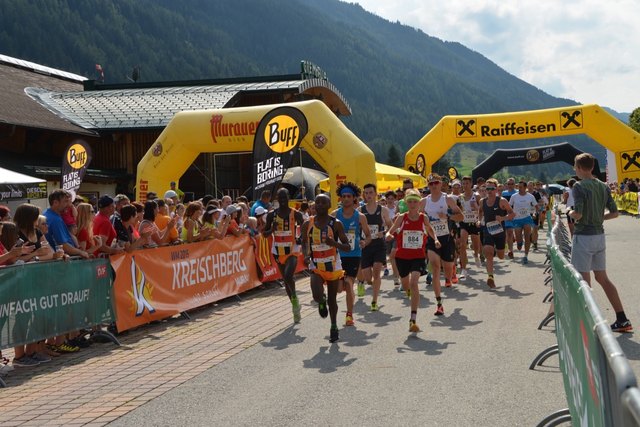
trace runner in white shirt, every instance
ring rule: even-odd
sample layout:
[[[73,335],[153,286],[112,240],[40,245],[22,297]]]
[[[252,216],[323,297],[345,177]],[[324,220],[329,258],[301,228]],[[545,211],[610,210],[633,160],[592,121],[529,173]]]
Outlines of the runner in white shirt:
[[[472,185],[472,178],[468,176],[464,176],[462,182],[464,191],[459,200],[462,210],[464,218],[460,225],[459,254],[460,258],[461,270],[460,279],[466,278],[467,273],[466,269],[468,264],[468,260],[466,248],[469,237],[471,237],[472,247],[477,268],[481,266],[480,257],[481,244],[480,243],[480,231],[477,223],[479,218],[478,213],[480,196],[473,192]]]
[[[528,264],[528,255],[531,243],[531,234],[532,228],[535,224],[532,217],[536,210],[538,204],[534,196],[527,192],[527,183],[521,180],[518,184],[518,193],[512,195],[509,201],[511,207],[515,213],[515,217],[512,221],[515,231],[518,250],[522,248],[523,232],[524,228],[524,241],[525,254],[522,260],[523,264]]]

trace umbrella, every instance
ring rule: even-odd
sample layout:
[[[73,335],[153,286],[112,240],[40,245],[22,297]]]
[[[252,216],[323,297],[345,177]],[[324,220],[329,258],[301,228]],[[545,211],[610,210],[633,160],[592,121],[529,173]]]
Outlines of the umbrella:
[[[420,175],[415,174],[400,168],[376,162],[375,164],[376,172],[376,184],[378,193],[382,193],[390,190],[394,190],[403,186],[403,180],[408,178],[412,180],[415,188],[421,188],[427,185],[426,179]],[[324,191],[329,191],[329,182],[328,178],[320,182],[320,188]]]
[[[550,194],[555,195],[559,194],[563,194],[567,187],[557,184],[548,184],[543,187],[549,195]]]
[[[293,167],[287,169],[283,178],[282,183],[290,192],[293,196],[293,199],[303,199],[300,189],[303,185],[305,188],[304,198],[311,200],[315,198],[315,189],[319,184],[320,181],[327,179],[328,175],[324,172],[314,169],[299,166]]]

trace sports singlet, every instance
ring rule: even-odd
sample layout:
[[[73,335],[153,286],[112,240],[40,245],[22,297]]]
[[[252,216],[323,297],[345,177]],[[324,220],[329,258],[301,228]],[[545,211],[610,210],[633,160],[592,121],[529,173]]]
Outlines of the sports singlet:
[[[427,196],[425,206],[425,211],[437,237],[442,237],[449,236],[450,232],[447,219],[441,219],[440,217],[441,213],[446,215],[448,211],[447,198],[447,194],[442,193],[438,201],[433,201],[431,195]]]
[[[475,224],[478,220],[478,203],[476,194],[473,192],[469,200],[466,200],[465,195],[461,195],[459,199],[464,217],[463,222],[467,223],[471,223]]]
[[[402,223],[395,236],[397,248],[396,257],[403,259],[411,259],[424,258],[426,257],[425,248],[425,243],[427,235],[424,224],[424,213],[421,212],[417,220],[413,221],[409,218],[408,214],[404,214],[402,221]]]
[[[360,245],[360,240],[361,228],[359,220],[359,211],[356,209],[350,218],[345,218],[343,214],[343,209],[339,208],[336,213],[336,218],[343,223],[345,233],[348,239],[349,244],[351,248],[349,251],[339,251],[341,257],[360,257],[362,252]]]
[[[334,232],[335,218],[330,216],[327,225],[321,229],[315,225],[315,218],[313,215],[309,220],[309,226],[308,233],[309,243],[311,250],[311,258],[316,270],[330,272],[341,270],[342,268],[337,248],[330,246],[326,243],[326,239],[329,237],[335,240],[336,237]]]
[[[488,232],[493,235],[498,234],[504,231],[502,222],[495,221],[497,216],[505,216],[507,211],[500,207],[500,197],[496,197],[493,205],[489,206],[487,203],[487,198],[483,199],[483,218],[485,226]]]
[[[285,219],[281,218],[275,210],[274,213],[274,217],[272,226],[274,239],[273,238],[272,253],[278,256],[284,256],[289,255],[294,252],[295,242],[295,216],[296,210],[291,207],[289,217]]]
[[[378,236],[379,233],[383,233],[385,230],[384,223],[382,215],[382,207],[377,204],[376,209],[373,214],[369,213],[365,205],[360,208],[360,212],[365,216],[371,233],[372,241],[375,240],[382,239],[382,237]]]

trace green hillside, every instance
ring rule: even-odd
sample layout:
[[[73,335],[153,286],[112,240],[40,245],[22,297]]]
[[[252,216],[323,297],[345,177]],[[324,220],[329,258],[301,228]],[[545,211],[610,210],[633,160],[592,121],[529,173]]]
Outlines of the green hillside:
[[[357,5],[331,0],[184,0],[180,1],[158,0],[84,0],[2,1],[0,20],[0,53],[36,62],[95,78],[95,63],[104,67],[107,83],[125,82],[135,65],[140,68],[141,81],[158,81],[217,78],[296,73],[300,59],[309,60],[321,66],[353,107],[353,116],[344,119],[347,126],[373,149],[378,159],[385,162],[391,145],[403,152],[423,136],[443,115],[498,112],[544,108],[576,104],[571,100],[555,98],[508,73],[486,58],[458,43],[444,42],[413,28],[385,20],[366,11]],[[479,153],[494,150],[493,144],[479,145],[461,151],[460,170],[469,170],[475,163]],[[584,136],[569,139],[582,149],[602,152],[598,145]],[[511,143],[513,148],[552,142],[547,140]]]

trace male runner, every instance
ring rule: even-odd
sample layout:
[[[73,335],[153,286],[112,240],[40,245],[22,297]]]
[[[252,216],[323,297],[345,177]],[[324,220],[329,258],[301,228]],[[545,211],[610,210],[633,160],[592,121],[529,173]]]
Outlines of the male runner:
[[[300,311],[301,309],[296,293],[294,274],[297,266],[299,252],[299,248],[296,244],[296,225],[303,225],[303,215],[298,211],[289,207],[289,194],[287,188],[280,188],[277,193],[278,209],[268,213],[265,227],[262,233],[264,237],[268,237],[273,233],[273,239],[272,252],[285,284],[285,289],[292,305],[294,323],[299,323],[301,319]]]
[[[514,258],[513,252],[514,234],[514,228],[513,224],[509,219],[504,222],[504,227],[506,235],[506,246],[508,250],[508,256],[511,260]],[[506,189],[501,192],[502,196],[508,203],[511,196],[518,192],[515,188],[515,178],[512,177],[507,179],[506,185]]]
[[[509,203],[515,214],[512,223],[515,229],[516,239],[518,249],[522,249],[523,231],[524,233],[524,242],[525,254],[522,260],[522,264],[528,264],[528,255],[530,247],[532,226],[534,225],[533,219],[531,215],[535,212],[537,206],[537,202],[534,196],[527,192],[527,185],[525,181],[518,182],[518,193],[511,196]]]
[[[377,190],[375,184],[366,184],[364,187],[364,193],[365,205],[360,208],[360,212],[365,216],[371,235],[371,242],[363,248],[360,264],[361,272],[365,281],[373,286],[373,296],[371,306],[371,311],[378,311],[378,299],[381,283],[381,274],[382,268],[386,260],[386,251],[384,238],[385,230],[391,226],[392,222],[387,208],[377,203]],[[360,288],[357,295],[361,296]]]
[[[355,297],[353,286],[357,276],[362,252],[362,248],[369,244],[371,237],[366,217],[356,209],[357,205],[357,200],[361,193],[361,189],[355,183],[349,182],[342,182],[337,188],[336,193],[340,198],[342,206],[332,213],[342,224],[350,246],[348,250],[340,249],[339,252],[344,272],[342,287],[346,292],[346,301],[347,309],[345,321],[345,326],[354,326],[353,309]],[[361,240],[361,232],[365,235],[365,240]]]
[[[466,175],[462,180],[464,192],[460,196],[459,200],[464,218],[460,225],[460,231],[459,252],[461,268],[460,279],[464,279],[467,274],[468,259],[466,250],[469,237],[471,237],[472,247],[477,268],[481,266],[479,254],[481,248],[479,234],[479,229],[477,225],[479,205],[478,204],[479,199],[477,194],[473,192],[472,185],[472,178]]]
[[[301,231],[302,243],[302,251],[305,257],[305,262],[311,271],[310,282],[313,298],[318,304],[319,315],[323,318],[330,314],[331,325],[329,341],[333,343],[339,340],[337,321],[338,306],[337,301],[337,296],[339,285],[344,273],[338,250],[349,250],[351,247],[341,222],[328,214],[331,202],[329,195],[321,194],[315,197],[315,205],[316,215],[303,223]],[[323,284],[327,284],[328,299],[324,292]]]
[[[495,252],[500,259],[504,259],[506,236],[504,226],[504,221],[513,219],[515,215],[506,199],[499,196],[497,190],[498,181],[492,178],[486,181],[486,185],[487,197],[481,200],[479,215],[480,219],[479,224],[483,226],[483,252],[485,257],[487,273],[488,273],[487,285],[492,289],[496,287],[495,283],[493,265]]]

